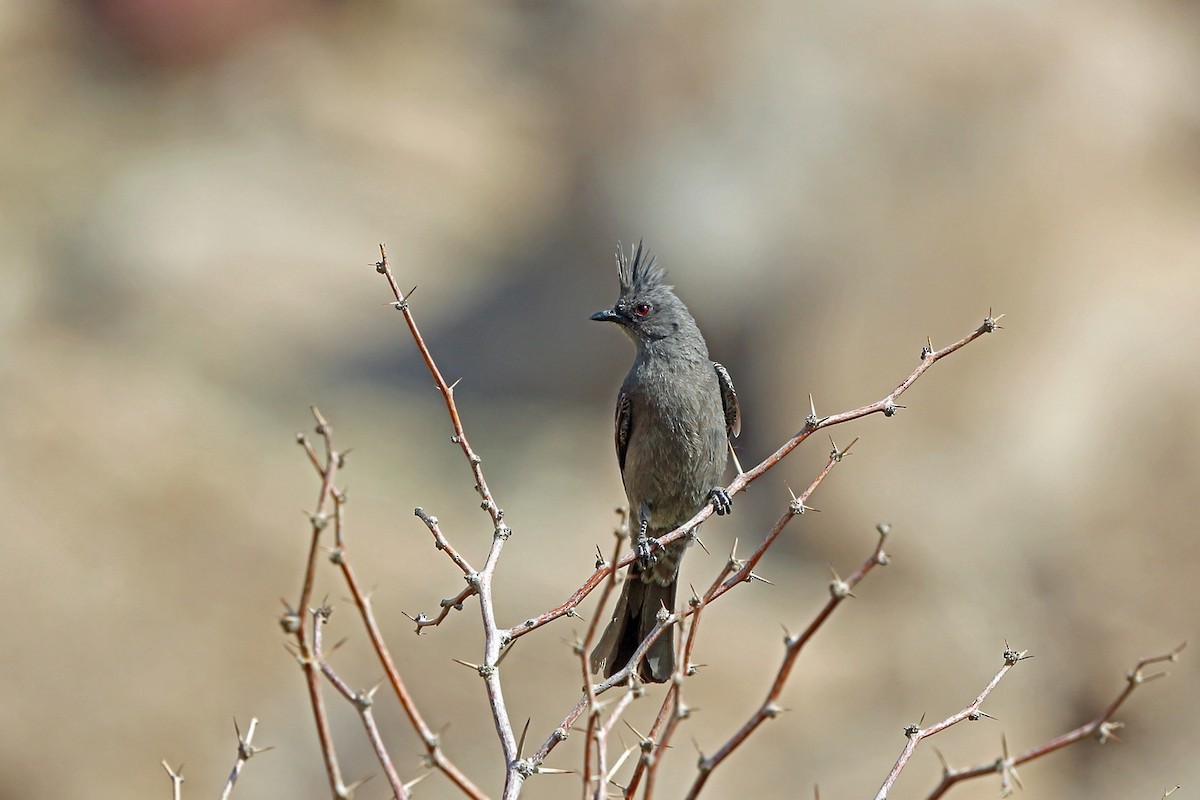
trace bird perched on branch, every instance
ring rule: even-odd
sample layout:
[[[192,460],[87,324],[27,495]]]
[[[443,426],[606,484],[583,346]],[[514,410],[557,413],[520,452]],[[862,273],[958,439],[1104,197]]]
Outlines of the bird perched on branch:
[[[741,432],[738,404],[733,384],[725,368],[710,359],[704,338],[687,308],[665,281],[665,271],[640,243],[628,257],[620,246],[616,255],[621,294],[613,307],[590,316],[593,321],[615,322],[636,346],[635,360],[621,387],[616,404],[615,445],[636,538],[633,544],[638,560],[631,565],[613,616],[590,657],[593,671],[607,677],[625,667],[638,647],[655,626],[660,609],[674,612],[679,565],[690,540],[684,539],[662,547],[656,539],[685,523],[709,502],[719,515],[731,512],[731,499],[719,483],[726,464],[730,438]],[[667,682],[675,668],[673,638],[667,630],[650,647],[638,673],[645,682]]]

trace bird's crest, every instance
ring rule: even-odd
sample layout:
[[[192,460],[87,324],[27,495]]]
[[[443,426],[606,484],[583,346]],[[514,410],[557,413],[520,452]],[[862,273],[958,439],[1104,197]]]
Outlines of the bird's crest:
[[[646,290],[665,285],[665,271],[658,263],[656,258],[645,247],[640,239],[628,256],[619,242],[616,257],[620,285],[623,294],[638,294]]]

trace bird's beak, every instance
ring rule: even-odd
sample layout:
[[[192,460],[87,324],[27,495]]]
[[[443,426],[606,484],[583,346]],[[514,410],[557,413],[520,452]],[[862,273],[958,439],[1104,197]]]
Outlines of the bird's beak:
[[[588,318],[593,321],[598,321],[615,322],[619,323],[623,322],[622,316],[612,309],[608,309],[594,313]]]

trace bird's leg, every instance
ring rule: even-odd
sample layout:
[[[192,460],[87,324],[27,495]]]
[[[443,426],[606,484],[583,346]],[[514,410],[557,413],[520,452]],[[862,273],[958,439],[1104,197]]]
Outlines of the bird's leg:
[[[654,551],[658,546],[658,541],[647,536],[649,517],[643,512],[640,518],[639,532],[634,547],[634,552],[638,559],[639,565],[643,570],[647,569],[657,561],[658,557]]]
[[[716,514],[723,515],[731,513],[732,509],[732,499],[726,490],[722,487],[715,487],[710,492],[708,498],[713,505]]]

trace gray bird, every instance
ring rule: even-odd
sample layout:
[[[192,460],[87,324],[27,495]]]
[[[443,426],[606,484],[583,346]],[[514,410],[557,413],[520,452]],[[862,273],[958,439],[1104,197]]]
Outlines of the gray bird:
[[[660,609],[674,612],[679,565],[690,540],[685,539],[661,548],[655,540],[686,522],[709,501],[719,515],[731,512],[731,499],[719,483],[726,465],[730,438],[741,432],[738,404],[733,384],[725,368],[710,359],[706,343],[690,312],[665,281],[665,272],[639,242],[630,258],[618,246],[617,265],[621,293],[613,308],[592,314],[591,320],[615,322],[637,348],[634,362],[621,387],[616,404],[615,443],[619,466],[637,536],[633,548],[639,559],[631,565],[613,616],[590,657],[593,672],[608,677],[625,667],[639,645],[655,627]],[[673,637],[666,631],[653,643],[639,669],[642,681],[667,682],[675,668]]]

